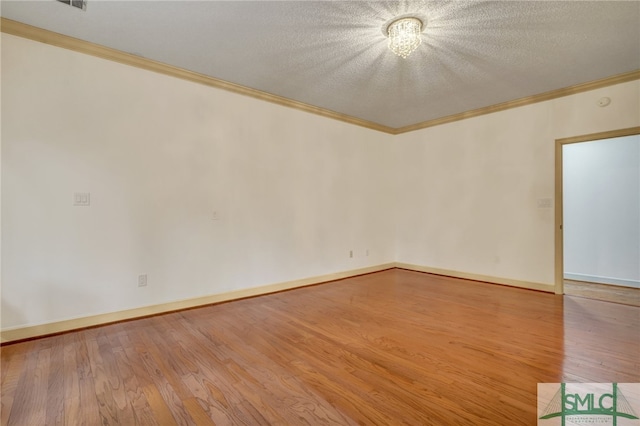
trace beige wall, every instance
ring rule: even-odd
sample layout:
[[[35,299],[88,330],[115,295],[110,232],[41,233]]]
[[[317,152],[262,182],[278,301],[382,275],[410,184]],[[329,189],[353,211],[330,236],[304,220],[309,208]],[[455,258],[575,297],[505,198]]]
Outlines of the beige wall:
[[[2,39],[2,249],[2,328],[8,328],[45,323],[179,300],[364,267],[394,261],[390,199],[393,189],[392,172],[388,162],[393,148],[388,135],[239,95],[3,34]],[[74,192],[91,192],[91,207],[73,207]],[[148,287],[137,287],[138,274],[148,274]],[[215,210],[220,219],[212,219]]]
[[[211,88],[3,34],[2,39],[2,329],[11,329],[192,298],[397,261],[435,268],[552,285],[553,281],[553,209],[536,207],[539,199],[554,199],[554,138],[640,125],[640,86],[637,81],[396,136],[389,135]],[[74,192],[91,192],[91,207],[72,207]],[[604,95],[613,98],[610,107],[598,108],[595,101]],[[148,287],[137,287],[138,274],[148,274]]]
[[[554,159],[555,139],[636,126],[640,125],[640,83],[636,81],[609,87],[401,135],[396,138],[398,177],[398,204],[396,261],[435,268],[550,285],[554,284],[554,208],[538,208],[538,200],[554,200]],[[611,104],[604,108],[597,106],[597,100],[605,96],[611,97]]]

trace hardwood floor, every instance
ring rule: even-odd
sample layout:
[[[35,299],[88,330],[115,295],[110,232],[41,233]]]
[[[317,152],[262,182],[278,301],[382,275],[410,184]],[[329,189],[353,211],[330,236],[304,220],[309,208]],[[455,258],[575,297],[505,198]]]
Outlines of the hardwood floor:
[[[562,296],[396,269],[306,288],[59,335],[2,347],[2,425],[176,425],[265,425],[351,425],[355,424],[468,425],[536,425],[536,390],[537,382],[640,382],[640,308],[568,296]]]
[[[566,295],[576,296],[605,301],[636,306],[640,306],[640,289],[613,285],[570,280],[564,279],[564,291]]]

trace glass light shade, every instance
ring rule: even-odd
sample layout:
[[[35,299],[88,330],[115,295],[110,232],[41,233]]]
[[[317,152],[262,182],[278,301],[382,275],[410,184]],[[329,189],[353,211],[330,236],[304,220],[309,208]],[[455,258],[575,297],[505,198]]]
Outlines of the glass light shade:
[[[421,37],[422,23],[419,19],[411,17],[397,19],[389,25],[387,30],[389,39],[388,44],[390,50],[397,55],[406,58],[421,44]]]

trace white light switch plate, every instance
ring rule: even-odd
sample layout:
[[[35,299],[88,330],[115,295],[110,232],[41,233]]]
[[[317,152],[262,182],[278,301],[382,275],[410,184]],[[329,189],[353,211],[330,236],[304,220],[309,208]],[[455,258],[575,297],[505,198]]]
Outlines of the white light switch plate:
[[[141,287],[147,286],[147,275],[145,274],[143,274],[138,276],[138,286]]]

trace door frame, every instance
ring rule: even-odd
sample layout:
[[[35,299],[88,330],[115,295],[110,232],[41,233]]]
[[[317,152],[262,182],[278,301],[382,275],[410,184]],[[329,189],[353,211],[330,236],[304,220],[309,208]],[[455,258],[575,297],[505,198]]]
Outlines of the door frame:
[[[556,294],[564,294],[564,259],[563,220],[563,146],[569,144],[628,136],[640,134],[640,126],[590,134],[566,138],[556,139],[555,144],[555,248],[555,284],[554,289]]]

